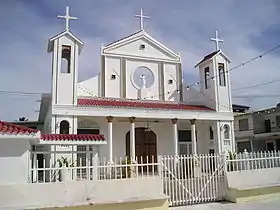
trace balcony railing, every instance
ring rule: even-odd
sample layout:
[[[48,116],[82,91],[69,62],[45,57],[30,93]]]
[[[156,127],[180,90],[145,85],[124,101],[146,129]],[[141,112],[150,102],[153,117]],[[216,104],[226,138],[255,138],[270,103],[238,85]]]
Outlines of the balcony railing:
[[[271,129],[267,129],[263,128],[254,130],[254,134],[258,134],[269,133],[273,133],[280,132],[280,127],[274,126],[276,127],[271,127]]]

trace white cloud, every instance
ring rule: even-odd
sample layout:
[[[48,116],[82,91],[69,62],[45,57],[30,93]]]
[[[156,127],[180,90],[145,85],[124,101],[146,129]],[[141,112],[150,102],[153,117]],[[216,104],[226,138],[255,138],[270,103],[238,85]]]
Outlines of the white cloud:
[[[175,51],[180,52],[183,58],[183,65],[186,81],[190,83],[196,82],[198,72],[193,67],[203,56],[214,49],[214,43],[209,42],[210,36],[214,36],[214,31],[219,28],[221,37],[225,42],[220,46],[232,60],[232,67],[263,52],[266,49],[260,49],[259,44],[252,41],[258,40],[267,50],[277,44],[278,36],[270,36],[270,41],[266,43],[266,37],[262,37],[264,32],[272,27],[276,27],[279,22],[279,2],[271,0],[261,1],[249,0],[245,2],[241,0],[183,1],[130,1],[126,0],[114,1],[50,1],[44,0],[37,5],[25,3],[18,1],[0,2],[1,47],[0,56],[0,90],[14,90],[32,92],[50,92],[51,76],[51,62],[50,55],[46,53],[47,39],[61,31],[64,24],[62,20],[56,20],[55,15],[63,14],[66,3],[70,6],[70,13],[80,19],[71,23],[72,31],[86,43],[80,58],[79,65],[79,79],[85,79],[96,74],[100,65],[99,60],[100,45],[113,41],[136,31],[139,27],[139,22],[134,16],[142,6],[145,14],[150,15],[151,19],[145,21],[145,28],[151,35]],[[278,78],[279,54],[272,53],[265,56],[261,59],[231,72],[233,89]],[[33,111],[38,109],[37,96],[33,97],[0,94],[0,109],[0,119],[13,120],[21,116],[26,116],[31,119],[36,119],[38,114]],[[279,82],[256,89],[249,89],[245,91],[234,91],[232,95],[277,93]],[[256,108],[274,105],[279,102],[280,98],[255,99],[251,101],[243,99],[233,101],[240,103],[247,103]]]

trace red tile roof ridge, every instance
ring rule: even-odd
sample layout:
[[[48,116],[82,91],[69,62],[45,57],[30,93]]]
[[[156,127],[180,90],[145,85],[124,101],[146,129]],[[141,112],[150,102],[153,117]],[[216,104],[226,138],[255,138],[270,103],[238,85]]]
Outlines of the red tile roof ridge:
[[[30,128],[23,126],[14,124],[9,122],[1,121],[0,122],[0,133],[5,134],[35,134],[41,131],[38,131],[40,130]]]
[[[50,141],[62,141],[68,140],[85,141],[105,141],[105,136],[102,134],[41,134],[41,140]]]
[[[178,102],[147,100],[139,100],[131,99],[133,100],[110,98],[103,98],[105,99],[97,98],[79,98],[78,101],[78,106],[85,106],[106,107],[120,107],[150,109],[167,109],[188,110],[193,110],[210,111],[214,111],[214,110],[205,106],[201,105],[193,105],[187,104],[183,102]]]
[[[106,97],[79,97],[78,100],[80,99],[83,100],[90,100],[111,101],[128,102],[145,103],[165,104],[173,104],[194,106],[204,106],[202,105],[197,105],[187,104],[186,102],[182,101],[176,102],[178,101],[162,101],[158,100],[138,99],[120,98]]]

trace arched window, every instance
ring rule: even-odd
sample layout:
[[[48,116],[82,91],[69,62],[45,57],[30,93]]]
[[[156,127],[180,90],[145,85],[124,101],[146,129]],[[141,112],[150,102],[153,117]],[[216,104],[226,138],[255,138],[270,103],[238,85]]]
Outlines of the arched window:
[[[219,78],[219,82],[220,86],[226,86],[226,81],[225,68],[223,63],[219,63],[218,66]]]
[[[213,138],[214,140],[214,134],[212,126],[210,126],[209,131],[211,141]]]
[[[230,129],[229,125],[225,124],[227,125],[224,125],[224,139],[230,139]]]
[[[69,127],[69,122],[65,120],[64,120],[60,122],[60,134],[69,134],[69,129],[70,125]]]
[[[61,73],[70,73],[71,53],[71,47],[69,46],[62,46],[61,62]]]

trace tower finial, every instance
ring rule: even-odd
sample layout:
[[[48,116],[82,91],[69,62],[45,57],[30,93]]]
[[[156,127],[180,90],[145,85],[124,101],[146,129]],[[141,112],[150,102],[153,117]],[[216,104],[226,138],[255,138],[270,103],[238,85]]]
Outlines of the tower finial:
[[[215,33],[215,38],[210,38],[210,40],[215,42],[216,46],[216,51],[220,50],[219,46],[219,42],[223,42],[225,40],[219,39],[218,32],[218,30],[216,30]]]
[[[71,17],[69,14],[69,6],[66,7],[66,12],[65,16],[58,15],[57,18],[61,19],[65,19],[66,23],[66,27],[65,30],[68,31],[69,31],[69,21],[72,20],[76,20],[79,18],[75,17]]]
[[[143,22],[144,18],[149,19],[151,18],[148,16],[143,15],[143,11],[141,7],[140,11],[140,15],[135,15],[135,17],[140,18],[140,30],[144,30],[144,20]]]

